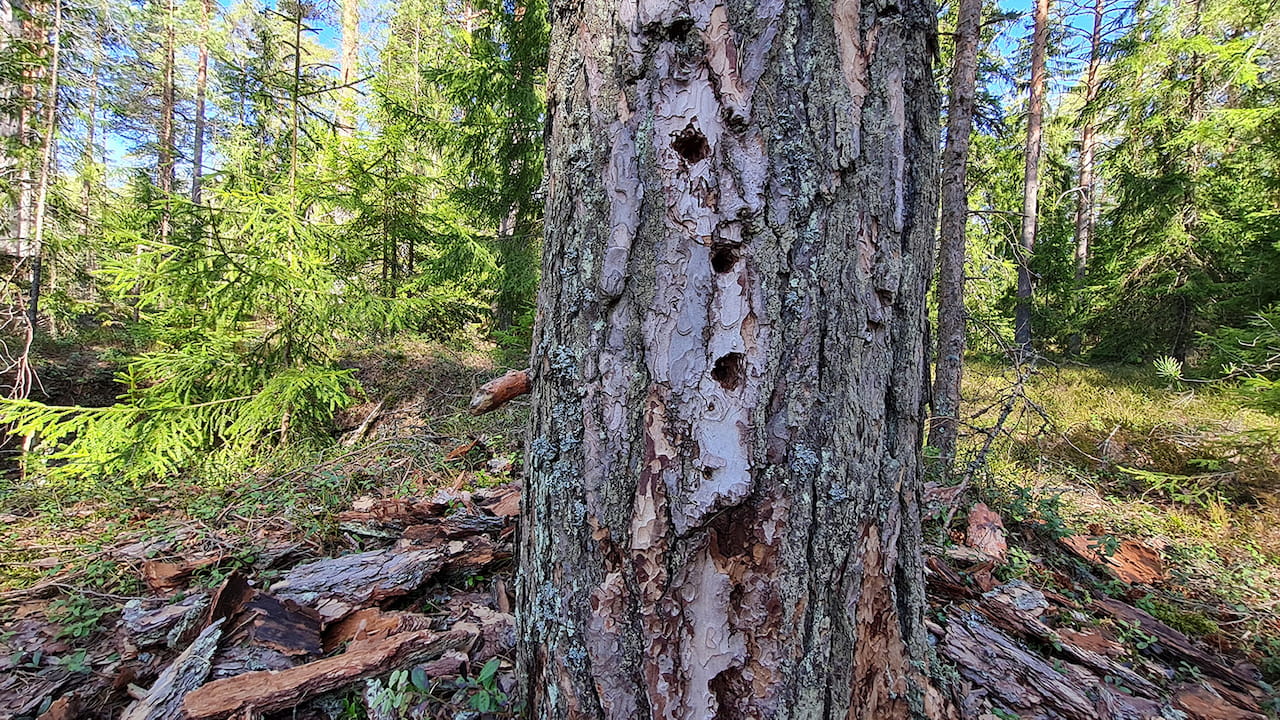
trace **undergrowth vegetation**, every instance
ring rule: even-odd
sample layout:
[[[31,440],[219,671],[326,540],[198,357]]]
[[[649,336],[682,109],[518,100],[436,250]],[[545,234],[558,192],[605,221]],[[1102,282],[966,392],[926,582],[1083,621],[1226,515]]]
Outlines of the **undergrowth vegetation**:
[[[7,511],[0,547],[0,593],[17,591],[54,576],[83,583],[96,591],[126,594],[137,590],[139,562],[164,557],[164,550],[123,555],[118,548],[139,543],[164,547],[164,540],[180,540],[185,554],[219,550],[228,556],[217,564],[223,574],[239,564],[251,566],[282,545],[303,543],[317,550],[348,545],[335,517],[358,497],[399,497],[464,482],[469,486],[498,482],[482,468],[444,459],[449,451],[470,439],[480,439],[491,454],[518,462],[524,412],[520,403],[480,418],[466,414],[466,404],[477,386],[505,369],[492,359],[502,352],[490,343],[463,339],[450,344],[403,337],[338,359],[332,373],[362,393],[337,406],[318,408],[313,432],[325,442],[272,444],[254,451],[233,442],[180,455],[164,455],[179,469],[157,480],[159,469],[123,452],[112,453],[92,471],[51,453],[26,465],[32,475],[0,478],[0,500]],[[174,431],[173,415],[161,410],[128,419],[155,434],[139,439],[152,442]],[[108,432],[114,415],[134,412],[113,406],[80,413],[108,415],[83,421],[90,432]],[[82,434],[77,443],[66,443],[64,453],[91,440]],[[263,438],[279,430],[275,425],[264,425]],[[169,413],[194,413],[199,410],[185,407]],[[373,427],[360,428],[370,418]]]
[[[1280,624],[1274,599],[1280,596],[1280,417],[1242,403],[1238,386],[1172,384],[1153,367],[1088,367],[1069,364],[1041,367],[1020,384],[1004,364],[978,361],[969,365],[969,413],[987,409],[968,438],[970,457],[982,447],[998,409],[1011,392],[1021,396],[973,477],[978,496],[999,510],[1021,533],[1005,573],[1010,577],[1044,571],[1028,558],[1050,559],[1078,575],[1081,566],[1054,547],[1051,539],[1072,534],[1099,536],[1099,552],[1112,553],[1121,538],[1137,538],[1161,553],[1169,578],[1141,599],[1150,613],[1190,635],[1246,649],[1272,683],[1280,682]],[[1102,591],[1112,589],[1105,577],[1097,579]],[[1051,575],[1038,579],[1052,587]]]

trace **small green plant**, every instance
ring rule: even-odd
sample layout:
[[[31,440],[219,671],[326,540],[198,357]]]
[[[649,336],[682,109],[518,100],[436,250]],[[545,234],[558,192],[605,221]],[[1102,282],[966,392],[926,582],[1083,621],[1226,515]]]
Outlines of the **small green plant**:
[[[1187,635],[1194,636],[1202,636],[1214,634],[1220,631],[1218,624],[1201,613],[1185,611],[1179,609],[1173,605],[1151,594],[1147,594],[1135,601],[1135,605],[1171,627]]]
[[[1006,519],[1018,522],[1033,522],[1054,538],[1062,538],[1072,534],[1065,515],[1065,508],[1061,492],[1040,494],[1033,489],[1017,483],[1011,483],[993,489],[993,503],[1001,508]]]
[[[1223,481],[1229,478],[1229,473],[1215,472],[1198,475],[1182,475],[1118,466],[1119,471],[1133,478],[1145,487],[1144,494],[1155,494],[1163,496],[1176,503],[1204,508],[1223,500],[1220,488]]]
[[[1175,671],[1176,675],[1180,680],[1188,682],[1200,682],[1204,677],[1202,670],[1196,666],[1186,662],[1179,662],[1178,666]]]
[[[1162,356],[1153,361],[1153,363],[1157,376],[1175,386],[1182,386],[1183,370],[1182,362],[1170,356]]]
[[[90,666],[87,661],[87,650],[83,649],[78,649],[67,655],[54,659],[54,662],[61,667],[71,673],[76,674],[86,673],[90,671]]]
[[[470,699],[469,704],[471,708],[480,712],[497,712],[502,710],[508,701],[508,696],[498,688],[496,677],[500,664],[499,659],[495,657],[486,662],[477,677],[472,680],[472,686],[476,689]]]
[[[1117,626],[1119,640],[1140,652],[1148,649],[1157,643],[1157,638],[1144,632],[1139,622],[1129,622],[1118,619]]]
[[[1095,537],[1090,543],[1088,548],[1102,557],[1107,558],[1113,557],[1120,547],[1121,543],[1120,539],[1113,535],[1108,534]]]
[[[368,681],[368,696],[375,714],[380,717],[410,718],[419,716],[412,709],[420,704],[430,695],[431,683],[424,669],[420,666],[416,666],[409,670],[396,670],[389,675],[384,683],[376,679]]]
[[[85,595],[70,595],[62,597],[50,604],[48,611],[49,620],[60,626],[57,637],[79,639],[87,637],[101,627],[101,619],[111,612],[112,608],[95,606]]]

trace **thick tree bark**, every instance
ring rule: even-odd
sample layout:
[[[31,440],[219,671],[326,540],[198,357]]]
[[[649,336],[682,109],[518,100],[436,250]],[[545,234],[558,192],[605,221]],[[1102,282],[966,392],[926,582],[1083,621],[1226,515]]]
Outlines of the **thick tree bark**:
[[[198,49],[193,146],[191,199],[193,204],[198,205],[202,202],[202,185],[204,148],[206,129],[206,102],[210,23],[213,10],[212,0],[201,0],[202,11],[201,22],[201,31]]]
[[[1039,166],[1041,151],[1043,108],[1046,83],[1046,59],[1050,0],[1036,0],[1035,4],[1030,77],[1022,218],[1017,256],[1018,274],[1015,315],[1015,342],[1024,352],[1032,350],[1032,304],[1034,283],[1030,264],[1033,254],[1038,218]]]
[[[954,458],[962,381],[963,357],[966,341],[966,315],[964,301],[966,230],[968,215],[966,175],[974,108],[981,21],[982,0],[959,0],[956,30],[956,44],[949,89],[946,144],[942,157],[942,186],[939,255],[939,273],[936,285],[936,301],[938,312],[938,345],[931,405],[932,411],[928,443],[948,466]]]
[[[1090,57],[1084,80],[1084,100],[1086,107],[1080,138],[1080,147],[1078,159],[1078,177],[1079,193],[1074,222],[1075,250],[1074,254],[1075,268],[1074,301],[1078,315],[1083,309],[1083,288],[1087,270],[1092,237],[1097,218],[1094,160],[1097,145],[1096,126],[1092,106],[1096,99],[1100,86],[1101,53],[1105,0],[1094,0],[1092,32],[1090,39]],[[1075,331],[1068,340],[1068,353],[1073,356],[1080,353],[1082,341],[1080,331]]]
[[[936,216],[937,99],[930,68],[936,12],[930,1],[739,0],[735,3],[585,0],[552,3],[546,239],[531,371],[534,389],[519,572],[519,656],[531,718],[898,718],[943,716],[928,682],[919,519],[919,456],[925,388],[925,302]]]

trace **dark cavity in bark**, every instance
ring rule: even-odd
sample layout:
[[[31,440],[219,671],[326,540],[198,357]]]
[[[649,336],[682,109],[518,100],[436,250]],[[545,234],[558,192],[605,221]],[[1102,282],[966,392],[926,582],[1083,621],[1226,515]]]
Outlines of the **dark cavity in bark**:
[[[690,122],[685,129],[676,134],[672,142],[672,147],[688,164],[695,164],[707,158],[711,152],[709,144],[704,134]]]

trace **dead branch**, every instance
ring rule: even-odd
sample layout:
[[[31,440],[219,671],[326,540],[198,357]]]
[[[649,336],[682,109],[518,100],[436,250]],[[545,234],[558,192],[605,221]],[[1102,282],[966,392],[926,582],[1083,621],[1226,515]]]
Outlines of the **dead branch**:
[[[186,718],[190,720],[220,720],[238,715],[252,709],[252,713],[268,713],[293,707],[310,698],[345,687],[355,682],[440,656],[446,651],[468,646],[479,637],[479,630],[474,625],[459,623],[452,630],[442,633],[423,631],[393,635],[384,642],[366,644],[346,653],[278,672],[255,671],[209,683],[187,695],[183,703]]]
[[[498,409],[514,398],[531,392],[531,382],[528,369],[511,371],[500,377],[490,381],[481,387],[473,397],[468,410],[471,415],[481,415]]]

